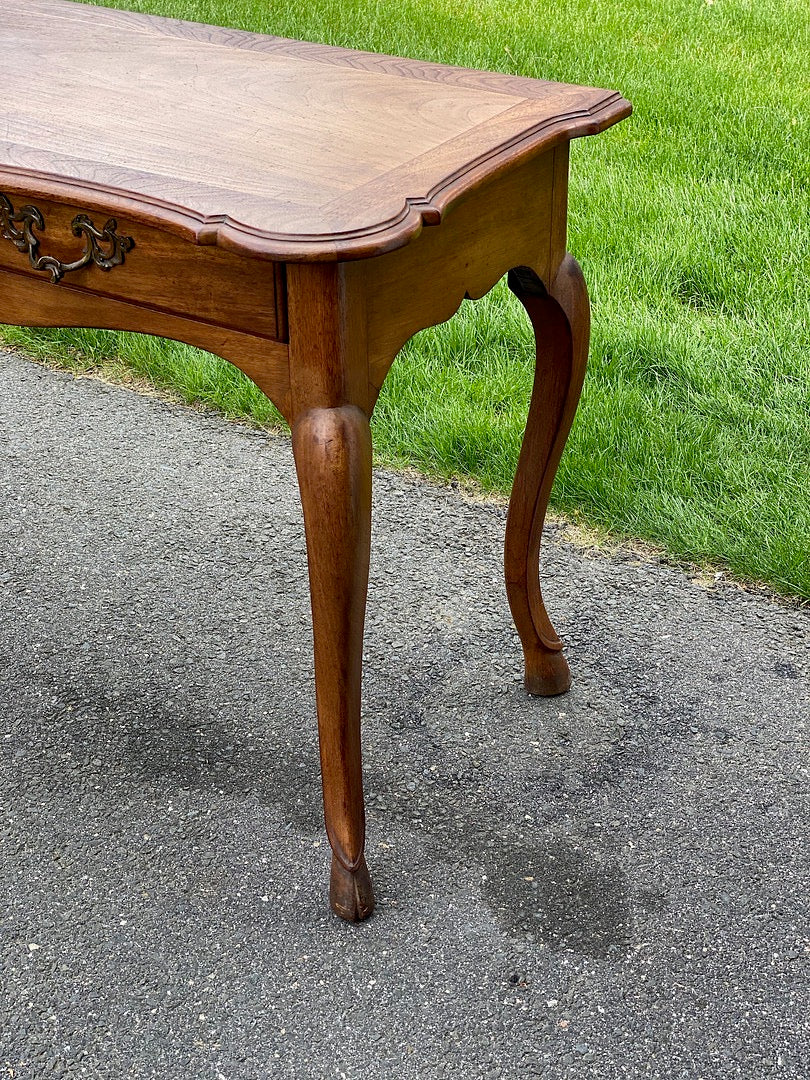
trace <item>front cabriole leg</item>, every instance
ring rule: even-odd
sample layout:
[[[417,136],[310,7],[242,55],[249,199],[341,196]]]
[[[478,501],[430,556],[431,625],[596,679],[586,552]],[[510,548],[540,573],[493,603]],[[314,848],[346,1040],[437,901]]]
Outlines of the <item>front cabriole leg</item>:
[[[368,419],[358,407],[350,405],[336,408],[316,408],[303,413],[293,425],[293,447],[304,515],[309,568],[314,640],[316,693],[326,830],[333,853],[329,900],[334,911],[346,920],[359,921],[370,915],[374,905],[372,886],[364,857],[365,823],[361,765],[360,724],[362,645],[369,566],[371,508],[371,443]]]
[[[333,854],[330,882],[330,904],[335,913],[351,922],[365,919],[375,907],[372,887],[364,856],[365,820],[361,762],[361,688],[363,636],[370,556],[372,454],[368,402],[368,365],[362,297],[351,268],[339,264],[289,265],[287,269],[292,403],[292,441],[305,524],[313,624],[315,677],[325,824]]]
[[[548,696],[567,692],[571,682],[570,669],[562,651],[562,645],[546,612],[539,581],[539,558],[542,530],[552,485],[580,397],[586,367],[590,324],[590,311],[586,286],[579,265],[571,255],[566,255],[550,288],[546,289],[536,273],[526,266],[509,271],[508,285],[526,309],[534,330],[536,342],[536,368],[529,413],[508,511],[505,544],[505,575],[509,603],[524,651],[526,689],[530,694]]]

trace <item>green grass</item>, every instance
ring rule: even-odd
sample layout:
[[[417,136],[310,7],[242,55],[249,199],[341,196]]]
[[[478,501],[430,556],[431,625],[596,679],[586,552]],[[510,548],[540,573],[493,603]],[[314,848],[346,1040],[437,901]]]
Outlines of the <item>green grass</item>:
[[[569,246],[583,265],[592,293],[594,327],[589,373],[583,399],[553,493],[554,508],[626,536],[648,539],[677,557],[718,564],[787,593],[810,597],[810,76],[810,6],[803,0],[577,0],[542,4],[535,0],[376,1],[372,0],[308,0],[307,5],[259,0],[131,0],[115,5],[366,49],[620,89],[635,105],[634,117],[601,136],[574,144]],[[375,416],[375,442],[382,459],[415,465],[436,475],[475,477],[488,489],[507,492],[514,471],[531,383],[532,346],[521,312],[502,284],[482,302],[465,306],[454,321],[413,338],[391,371]],[[128,367],[186,396],[268,424],[275,416],[256,390],[228,365],[182,346],[121,333],[7,331],[8,340],[67,362],[98,363],[119,356]]]

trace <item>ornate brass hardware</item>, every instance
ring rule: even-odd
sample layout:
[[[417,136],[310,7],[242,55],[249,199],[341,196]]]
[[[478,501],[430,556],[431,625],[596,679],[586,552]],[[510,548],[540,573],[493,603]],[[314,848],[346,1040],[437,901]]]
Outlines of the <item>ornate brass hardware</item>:
[[[65,274],[82,268],[93,263],[103,270],[108,271],[124,262],[125,254],[135,246],[132,237],[123,237],[116,234],[117,220],[111,217],[100,231],[86,214],[78,214],[71,223],[72,234],[77,237],[86,237],[82,256],[73,262],[65,263],[52,256],[38,254],[40,240],[33,230],[45,231],[45,222],[42,213],[34,206],[25,204],[17,214],[9,198],[0,191],[0,235],[9,240],[22,252],[27,252],[32,269],[50,272],[52,283],[58,283]]]

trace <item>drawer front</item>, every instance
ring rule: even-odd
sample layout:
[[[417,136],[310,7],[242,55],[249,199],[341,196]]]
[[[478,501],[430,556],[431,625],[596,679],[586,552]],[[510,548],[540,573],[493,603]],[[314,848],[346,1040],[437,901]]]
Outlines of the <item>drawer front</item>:
[[[283,264],[240,256],[211,245],[196,245],[171,234],[117,215],[42,199],[19,192],[0,190],[0,267],[53,282],[56,289],[63,283],[103,296],[120,299],[162,311],[280,341],[286,341],[286,303]]]

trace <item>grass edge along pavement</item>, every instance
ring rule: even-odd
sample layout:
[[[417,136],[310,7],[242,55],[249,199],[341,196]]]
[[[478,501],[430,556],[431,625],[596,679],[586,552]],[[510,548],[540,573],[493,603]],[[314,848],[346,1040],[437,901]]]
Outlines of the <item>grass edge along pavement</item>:
[[[578,513],[564,514],[548,509],[545,526],[553,529],[557,538],[583,552],[584,557],[607,557],[622,561],[650,563],[678,568],[694,583],[711,590],[732,589],[759,596],[782,608],[799,609],[810,608],[810,600],[776,591],[765,582],[736,577],[717,563],[673,557],[656,544],[630,536],[622,536],[601,526],[590,524]],[[217,405],[184,395],[174,386],[157,384],[154,380],[137,375],[130,364],[117,358],[93,362],[81,354],[60,355],[54,360],[43,354],[34,357],[29,351],[0,343],[0,356],[16,354],[55,372],[66,371],[75,378],[85,378],[124,388],[143,396],[152,397],[165,403],[222,416],[232,423],[241,424],[263,432],[271,438],[288,438],[289,430],[272,405],[260,394],[256,402],[270,418],[262,420],[247,412],[233,412],[228,415]],[[479,505],[494,504],[507,508],[509,494],[485,489],[472,477],[437,477],[400,461],[387,458],[374,447],[374,468],[430,485],[449,483],[456,495]]]
[[[109,5],[438,61],[615,88],[634,102],[635,115],[613,130],[573,144],[569,247],[582,263],[594,303],[591,354],[583,398],[552,494],[552,509],[622,537],[640,537],[675,559],[714,565],[787,594],[810,598],[810,225],[810,71],[810,9],[795,0],[668,0],[662,6],[636,0],[618,10],[605,1],[567,2],[541,12],[529,1],[383,4],[369,0],[315,0],[303,10],[264,0],[120,0]],[[471,478],[485,491],[507,494],[514,474],[531,386],[533,352],[529,322],[502,282],[486,299],[464,306],[451,322],[417,335],[405,348],[386,381],[373,421],[379,458],[441,477]],[[103,331],[8,329],[2,338],[32,355],[76,369],[127,370],[181,396],[269,426],[280,421],[256,387],[227,363],[177,343]]]

